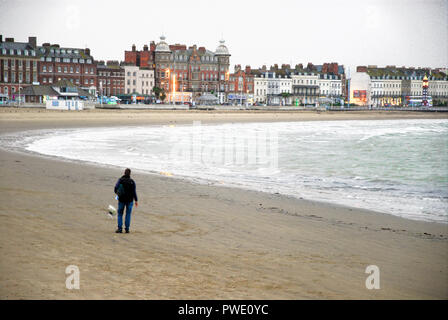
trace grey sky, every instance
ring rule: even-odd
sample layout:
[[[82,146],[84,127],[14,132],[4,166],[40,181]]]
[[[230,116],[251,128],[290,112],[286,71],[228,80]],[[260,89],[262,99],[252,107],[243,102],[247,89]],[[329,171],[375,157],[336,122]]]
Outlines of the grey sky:
[[[74,1],[54,0],[0,0],[0,32],[4,37],[13,37],[18,41],[26,41],[28,36],[37,36],[39,44],[48,42],[70,47],[89,47],[96,60],[124,60],[124,50],[130,50],[132,44],[136,44],[138,49],[152,40],[158,41],[162,32],[166,35],[168,43],[194,44],[215,50],[221,37],[225,39],[231,54],[231,66],[238,64],[258,67],[264,64],[283,64],[337,62],[350,66],[373,64],[381,65],[444,67],[448,66],[448,0],[339,0],[294,1],[290,0],[261,1],[227,0],[220,1],[192,0],[147,1],[125,0],[78,0]]]

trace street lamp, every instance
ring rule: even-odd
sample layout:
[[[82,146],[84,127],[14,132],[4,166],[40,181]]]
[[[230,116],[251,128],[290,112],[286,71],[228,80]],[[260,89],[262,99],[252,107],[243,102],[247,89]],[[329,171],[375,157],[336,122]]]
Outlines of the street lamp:
[[[168,78],[167,76],[168,80],[168,88],[167,92],[169,93],[169,89],[170,79],[171,72],[169,68],[168,67],[167,73],[168,71]]]
[[[176,76],[174,72],[173,74],[173,93],[172,91],[173,99],[173,106],[175,103],[175,92],[176,84],[175,80],[176,82]]]
[[[19,77],[19,106],[20,108],[21,100],[21,85],[22,81]]]
[[[230,77],[229,78],[230,74],[228,69],[225,74],[225,82],[228,84]]]

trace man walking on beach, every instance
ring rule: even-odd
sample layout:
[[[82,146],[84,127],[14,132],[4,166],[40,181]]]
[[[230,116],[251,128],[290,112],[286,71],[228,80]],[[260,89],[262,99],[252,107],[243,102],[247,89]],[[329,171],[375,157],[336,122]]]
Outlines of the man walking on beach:
[[[125,225],[125,229],[126,233],[129,233],[130,222],[131,218],[131,214],[133,206],[134,199],[136,207],[138,207],[138,200],[136,190],[136,185],[133,179],[130,178],[131,171],[128,167],[124,173],[124,174],[117,182],[114,188],[114,192],[118,195],[118,227],[115,233],[122,233],[123,215],[124,208],[126,207]]]

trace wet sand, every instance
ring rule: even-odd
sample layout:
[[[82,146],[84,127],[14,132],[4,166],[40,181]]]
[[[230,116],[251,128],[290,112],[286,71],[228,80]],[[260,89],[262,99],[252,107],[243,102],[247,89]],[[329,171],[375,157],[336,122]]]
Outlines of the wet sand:
[[[201,185],[163,176],[134,172],[140,200],[133,214],[130,234],[115,234],[116,218],[111,219],[105,210],[109,204],[116,206],[112,187],[123,170],[62,161],[0,150],[0,216],[0,299],[448,299],[448,225],[408,220],[377,212],[322,203],[278,195],[212,185]],[[199,120],[205,122],[340,120],[344,119],[447,118],[446,114],[430,113],[385,113],[239,112],[139,111],[99,110],[72,112],[0,108],[0,133],[47,128],[183,123]],[[368,290],[365,286],[367,265],[377,265],[380,269],[380,290]],[[67,265],[77,265],[80,270],[80,290],[68,290],[65,286]]]

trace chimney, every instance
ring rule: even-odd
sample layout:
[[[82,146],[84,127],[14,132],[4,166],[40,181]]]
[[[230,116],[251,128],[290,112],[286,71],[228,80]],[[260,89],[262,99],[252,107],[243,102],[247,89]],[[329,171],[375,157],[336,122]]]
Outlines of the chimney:
[[[28,39],[28,43],[34,48],[38,47],[37,46],[37,37],[29,37]]]
[[[47,47],[51,46],[50,45],[50,43],[43,43],[42,46]]]
[[[148,51],[148,45],[145,44],[143,48],[144,51]]]
[[[0,35],[0,43],[4,42],[3,41],[3,35]]]
[[[14,38],[5,38],[5,42],[14,42]]]
[[[87,56],[90,56],[90,49],[88,48],[87,47],[84,51]]]
[[[134,43],[132,46],[132,51],[135,52],[136,50],[136,46]]]
[[[150,44],[150,51],[155,51],[156,45],[154,41],[151,41]]]
[[[245,72],[246,74],[250,74],[251,72],[251,67],[247,65],[245,68]]]

